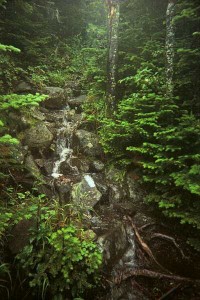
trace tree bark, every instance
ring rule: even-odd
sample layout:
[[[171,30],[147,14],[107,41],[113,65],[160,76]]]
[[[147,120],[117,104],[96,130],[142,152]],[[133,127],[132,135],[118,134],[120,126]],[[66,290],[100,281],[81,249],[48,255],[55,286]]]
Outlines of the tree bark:
[[[117,65],[118,43],[118,38],[119,16],[119,0],[106,0],[108,12],[108,55],[107,76],[107,85],[106,106],[106,115],[110,117],[113,113],[115,111],[116,105],[116,75]]]
[[[174,60],[175,52],[174,48],[175,40],[175,31],[173,23],[173,19],[174,15],[175,7],[176,0],[169,0],[168,3],[166,14],[166,58],[167,62],[166,67],[166,82],[167,86],[166,87],[166,91],[167,95],[172,96],[173,94],[173,84],[174,64]]]

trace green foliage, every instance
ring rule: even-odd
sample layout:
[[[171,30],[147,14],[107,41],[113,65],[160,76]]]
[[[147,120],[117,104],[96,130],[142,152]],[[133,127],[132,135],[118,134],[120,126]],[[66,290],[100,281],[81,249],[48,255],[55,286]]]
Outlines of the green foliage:
[[[12,226],[23,220],[32,220],[32,225],[29,230],[29,241],[16,257],[19,269],[23,268],[25,276],[28,281],[33,293],[37,290],[42,300],[47,290],[53,295],[64,294],[62,295],[70,294],[74,297],[80,296],[88,289],[92,288],[98,281],[99,276],[98,271],[102,261],[102,256],[97,246],[93,241],[94,236],[92,232],[81,228],[80,220],[74,218],[72,219],[68,217],[67,208],[61,208],[57,201],[48,203],[43,194],[35,195],[30,192],[16,191],[11,188],[6,190],[8,205],[1,207],[0,223],[1,225],[0,232],[1,236],[5,234],[5,230],[11,230]]]
[[[101,140],[106,152],[112,155],[112,160],[123,166],[129,165],[136,170],[142,181],[148,187],[149,193],[146,199],[149,202],[156,202],[166,215],[180,219],[181,224],[188,224],[199,231],[200,227],[200,220],[199,216],[200,212],[200,178],[199,174],[200,156],[199,152],[200,148],[200,122],[194,115],[181,107],[181,102],[178,97],[168,98],[163,92],[165,89],[164,82],[161,86],[157,84],[163,82],[161,74],[143,66],[143,68],[139,69],[136,75],[131,78],[139,91],[124,99],[119,103],[118,112],[112,120],[106,119],[102,121],[103,125],[100,131],[102,139]]]
[[[0,51],[7,51],[19,53],[21,52],[21,50],[15,47],[10,45],[11,46],[5,45],[4,45],[0,43]]]
[[[39,93],[34,94],[36,95],[31,94],[21,95],[16,94],[0,95],[0,110],[5,110],[10,108],[19,109],[23,107],[34,106],[38,106],[41,101],[45,100],[48,96],[44,95],[40,95]]]
[[[44,100],[48,96],[44,95],[40,95],[39,93],[34,94],[36,95],[30,94],[24,95],[12,94],[4,95],[0,95],[0,113],[4,112],[2,111],[7,111],[12,108],[18,110],[24,107],[34,106],[38,106],[40,102]],[[3,134],[0,138],[0,144],[9,144],[13,145],[14,144],[18,144],[18,139],[14,138],[9,134]],[[4,122],[0,119],[0,134],[1,132],[5,133],[4,132],[9,130],[4,123],[7,123],[5,118]]]
[[[16,64],[13,59],[12,53],[20,53],[21,51],[20,49],[10,45],[11,46],[5,45],[0,43],[0,81],[1,93],[4,91],[11,89],[14,82],[17,81],[19,74],[24,74],[24,73],[23,69],[18,66],[16,66]]]
[[[200,62],[199,35],[200,9],[198,0],[190,1],[190,2],[183,0],[177,2],[176,9],[176,16],[174,17],[174,21],[176,32],[176,49],[177,53],[175,57],[175,75],[174,80],[176,93],[178,93],[183,101],[184,105],[190,110],[192,110],[194,114],[198,116],[200,111],[200,88],[199,90],[200,82],[199,74]]]
[[[3,135],[5,136],[0,137],[0,143],[7,144],[13,144],[11,145],[15,144],[18,144],[19,142],[15,137],[14,139],[11,135],[7,134]]]

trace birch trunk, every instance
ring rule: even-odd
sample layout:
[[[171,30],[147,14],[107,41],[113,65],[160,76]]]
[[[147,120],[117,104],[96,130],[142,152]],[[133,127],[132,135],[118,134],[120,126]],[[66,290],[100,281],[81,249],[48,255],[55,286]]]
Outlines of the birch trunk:
[[[173,83],[174,65],[174,60],[175,52],[174,48],[175,40],[175,28],[174,30],[173,20],[175,8],[175,0],[169,0],[166,13],[166,58],[167,62],[166,69],[166,82],[167,86],[166,87],[167,91],[167,95],[173,95]]]
[[[119,0],[106,0],[107,4],[108,12],[108,64],[107,69],[108,67],[107,74],[107,87],[106,108],[106,114],[107,116],[111,116],[115,110],[116,102],[116,76],[117,64],[118,42],[118,38],[119,16]]]

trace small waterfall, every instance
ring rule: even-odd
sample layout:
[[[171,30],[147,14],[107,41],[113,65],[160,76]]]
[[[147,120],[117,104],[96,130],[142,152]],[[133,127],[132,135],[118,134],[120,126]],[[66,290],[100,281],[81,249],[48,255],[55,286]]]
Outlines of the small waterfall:
[[[54,164],[53,170],[51,176],[56,179],[63,175],[60,171],[60,167],[63,162],[67,161],[68,164],[71,170],[73,170],[76,174],[78,173],[78,169],[77,168],[72,166],[71,164],[71,160],[73,152],[72,145],[72,141],[73,133],[76,127],[77,127],[77,123],[76,122],[68,121],[67,112],[68,114],[69,108],[70,107],[66,107],[63,111],[63,125],[58,131],[58,135],[56,145],[56,153],[57,153],[59,157],[57,161]]]

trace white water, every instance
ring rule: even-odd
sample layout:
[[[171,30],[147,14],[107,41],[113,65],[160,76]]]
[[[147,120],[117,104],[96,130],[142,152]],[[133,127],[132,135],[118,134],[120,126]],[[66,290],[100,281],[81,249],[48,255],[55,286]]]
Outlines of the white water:
[[[70,122],[68,121],[67,116],[67,112],[69,111],[69,107],[68,107],[63,110],[63,127],[58,130],[58,135],[56,145],[56,153],[57,153],[59,157],[57,161],[54,164],[53,170],[51,176],[56,179],[63,175],[60,171],[60,167],[63,162],[66,161],[70,167],[70,169],[71,169],[77,172],[77,168],[72,166],[71,163],[71,159],[73,152],[72,148],[71,148],[73,133],[76,126],[76,123]]]
[[[96,186],[94,181],[92,177],[89,175],[85,175],[84,178],[88,184],[90,188],[94,188]]]

